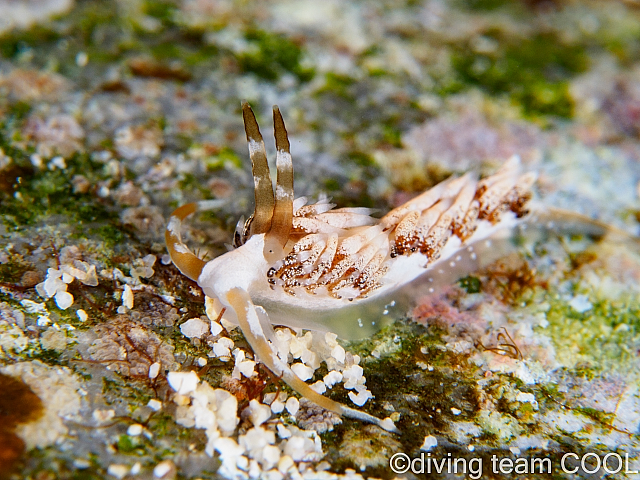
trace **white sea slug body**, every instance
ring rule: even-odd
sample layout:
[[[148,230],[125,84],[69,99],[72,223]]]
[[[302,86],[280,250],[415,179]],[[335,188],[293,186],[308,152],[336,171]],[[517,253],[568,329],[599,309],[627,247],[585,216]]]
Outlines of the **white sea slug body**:
[[[192,253],[180,238],[181,222],[190,214],[208,207],[207,202],[192,203],[178,208],[170,219],[165,236],[168,249],[173,261],[183,274],[196,281],[208,296],[227,309],[225,317],[239,324],[258,359],[302,395],[329,410],[377,424],[386,429],[393,429],[392,424],[330,400],[315,392],[291,370],[285,359],[281,359],[269,342],[274,337],[271,323],[314,329],[328,329],[329,318],[341,318],[346,310],[384,297],[461,252],[471,250],[473,244],[509,227],[527,213],[526,206],[534,179],[532,174],[520,174],[518,158],[511,159],[495,174],[479,181],[471,174],[446,180],[379,219],[370,216],[367,208],[336,208],[325,200],[309,206],[304,198],[295,200],[293,194],[293,170],[287,133],[279,110],[274,106],[274,130],[276,142],[277,183],[274,195],[264,144],[254,114],[245,102],[243,113],[255,184],[255,212],[235,234],[235,249],[207,263]]]

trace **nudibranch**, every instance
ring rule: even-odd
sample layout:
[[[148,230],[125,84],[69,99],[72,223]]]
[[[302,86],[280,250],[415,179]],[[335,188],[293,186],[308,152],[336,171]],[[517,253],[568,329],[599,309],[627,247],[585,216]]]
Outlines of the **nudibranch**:
[[[249,219],[236,229],[234,249],[208,262],[193,254],[181,240],[181,222],[190,214],[208,207],[207,202],[196,202],[178,208],[172,213],[165,235],[167,247],[173,262],[184,275],[197,282],[207,296],[215,299],[217,306],[226,309],[225,318],[238,323],[257,359],[301,395],[330,411],[378,425],[387,430],[396,431],[391,419],[382,420],[324,397],[313,390],[291,370],[286,360],[279,357],[273,344],[274,334],[272,323],[312,329],[327,329],[328,319],[344,318],[343,312],[385,298],[413,280],[460,257],[460,252],[472,252],[475,245],[501,230],[508,229],[527,213],[527,203],[531,196],[530,190],[535,178],[533,174],[520,174],[517,157],[507,161],[497,173],[479,180],[471,173],[448,179],[378,219],[370,216],[371,210],[364,208],[336,208],[326,200],[307,206],[305,198],[294,199],[292,160],[287,132],[278,106],[273,108],[277,179],[274,193],[264,144],[255,116],[248,104],[244,102],[242,109],[255,187],[255,210]]]

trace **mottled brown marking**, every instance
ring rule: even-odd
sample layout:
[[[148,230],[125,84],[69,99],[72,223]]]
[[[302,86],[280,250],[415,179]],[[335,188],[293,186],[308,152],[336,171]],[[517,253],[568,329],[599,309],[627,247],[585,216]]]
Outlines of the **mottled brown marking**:
[[[15,428],[20,424],[28,423],[38,419],[42,415],[43,407],[41,399],[33,392],[29,386],[20,379],[0,373],[0,478],[7,478],[25,449],[25,444],[14,432]]]

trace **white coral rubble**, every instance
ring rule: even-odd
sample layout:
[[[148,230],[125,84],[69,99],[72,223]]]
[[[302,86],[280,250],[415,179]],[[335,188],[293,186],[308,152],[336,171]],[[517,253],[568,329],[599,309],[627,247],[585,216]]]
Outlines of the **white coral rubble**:
[[[214,389],[205,381],[199,381],[194,387],[192,380],[198,377],[192,372],[170,372],[168,376],[170,384],[175,392],[173,400],[178,406],[176,412],[176,421],[183,426],[204,429],[208,440],[204,451],[210,456],[217,452],[221,465],[218,473],[225,478],[247,479],[252,478],[271,478],[282,479],[287,475],[297,478],[306,467],[304,463],[319,461],[324,455],[319,437],[314,430],[301,430],[294,426],[286,426],[280,422],[272,423],[272,408],[253,399],[249,404],[246,415],[254,426],[236,438],[232,437],[239,422],[237,398],[224,389]],[[285,404],[288,411],[294,415],[299,407],[298,400],[291,396]],[[185,381],[190,385],[184,389]]]

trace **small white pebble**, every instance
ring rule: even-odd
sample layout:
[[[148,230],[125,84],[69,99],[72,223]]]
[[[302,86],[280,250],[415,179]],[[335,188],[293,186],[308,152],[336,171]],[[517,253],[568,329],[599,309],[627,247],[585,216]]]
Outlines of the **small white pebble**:
[[[134,303],[134,297],[133,292],[129,285],[125,285],[122,295],[122,305],[129,309],[133,309]]]
[[[203,357],[198,357],[196,360],[196,364],[201,367],[207,365],[207,359]]]
[[[55,156],[57,157],[52,158],[50,162],[48,163],[48,167],[50,170],[54,170],[57,168],[62,169],[66,169],[67,167],[66,163],[64,158],[60,156]]]
[[[458,409],[454,407],[452,407],[451,410],[452,414],[456,416],[461,414],[461,410]]]
[[[107,473],[112,476],[119,479],[123,479],[129,472],[129,468],[127,465],[119,464],[110,464],[107,470]]]
[[[282,412],[284,410],[285,404],[279,400],[276,400],[271,403],[271,410],[274,414],[278,414]]]
[[[155,379],[158,375],[161,367],[160,363],[156,362],[149,367],[148,377],[151,379]]]
[[[520,455],[521,451],[520,448],[516,447],[509,447],[509,449],[511,452],[513,454],[517,456]]]
[[[274,445],[266,445],[261,452],[262,456],[262,461],[264,469],[271,468],[277,464],[281,456],[281,452],[280,448]],[[282,475],[275,469],[274,473],[278,475],[278,480],[282,479]],[[276,477],[270,476],[268,471],[267,476],[268,480],[275,480]]]
[[[156,465],[153,471],[154,477],[158,478],[162,478],[171,472],[175,468],[173,462],[169,460],[165,460]]]
[[[36,313],[47,314],[48,312],[45,303],[39,303],[26,299],[24,299],[19,302],[25,307],[27,313]]]
[[[362,406],[366,403],[368,399],[373,398],[372,394],[367,388],[363,388],[356,394],[349,392],[348,396],[354,404],[358,406]]]
[[[165,302],[170,304],[173,305],[175,304],[175,297],[168,295],[164,294],[166,295],[161,295],[161,297]]]
[[[285,407],[289,413],[293,416],[295,416],[299,409],[299,403],[298,399],[294,397],[290,397],[286,402]]]
[[[354,364],[342,372],[343,376],[344,384],[344,388],[348,389],[352,389],[356,387],[360,383],[363,381],[363,368],[356,364]]]
[[[589,296],[585,294],[575,296],[568,304],[572,307],[572,309],[579,313],[583,313],[587,311],[592,309],[593,307],[589,300]]]
[[[249,378],[255,374],[254,368],[256,364],[256,362],[249,360],[245,360],[240,362],[236,365],[238,369],[242,374],[244,376],[248,378]]]
[[[429,451],[436,447],[438,443],[436,437],[432,435],[428,435],[430,436],[425,436],[424,441],[421,447],[420,446],[420,450],[425,451]]]
[[[65,291],[57,291],[54,297],[55,302],[60,309],[64,310],[68,308],[73,304],[74,300],[73,295]]]
[[[325,341],[329,347],[335,347],[337,344],[336,340],[337,338],[337,334],[329,332],[328,331],[325,335]]]
[[[88,318],[88,314],[82,309],[80,309],[76,311],[76,313],[81,322],[85,322]]]
[[[475,450],[475,446],[471,444],[469,444],[467,448],[469,451],[473,452]]]
[[[211,320],[210,323],[210,329],[211,335],[215,336],[219,335],[222,331],[223,329],[221,325],[217,322],[215,320]]]
[[[534,403],[536,402],[535,397],[532,393],[519,392],[516,396],[516,401],[523,403]]]
[[[98,422],[102,423],[107,422],[114,418],[116,412],[112,409],[107,410],[97,409],[93,411],[92,415],[94,419]]]
[[[231,354],[231,350],[224,342],[220,341],[227,337],[222,337],[219,341],[214,343],[213,348],[213,354],[217,357],[229,357]]]
[[[301,380],[305,381],[311,378],[313,375],[314,370],[311,368],[301,363],[295,363],[291,365],[291,369]]]
[[[131,468],[130,474],[132,475],[136,475],[140,473],[142,466],[140,462],[136,462]]]
[[[42,169],[43,167],[43,160],[41,156],[37,154],[32,154],[30,157],[30,161],[35,168]]]
[[[197,317],[196,318],[192,318],[180,325],[180,330],[185,337],[190,338],[200,338],[206,334],[210,331],[210,325],[206,322]]]
[[[292,434],[290,430],[286,428],[283,424],[277,424],[277,429],[278,435],[281,439],[285,439],[290,438]]]
[[[311,387],[310,388],[320,394],[324,394],[325,393],[327,389],[325,383],[321,380],[320,380],[309,386]]]
[[[162,402],[156,399],[152,399],[148,402],[147,406],[153,410],[154,411],[159,411],[162,407]]]
[[[191,371],[189,372],[168,372],[167,379],[169,384],[179,395],[186,395],[191,392],[195,391],[199,382],[199,378],[195,372]]]
[[[331,356],[334,358],[340,363],[344,363],[345,358],[346,354],[345,350],[342,346],[338,345],[337,345],[332,349]]]
[[[380,426],[386,430],[389,431],[393,431],[396,429],[395,425],[393,421],[390,417],[386,417],[385,419],[380,422]]]
[[[74,467],[78,469],[84,469],[88,468],[92,465],[91,464],[88,460],[80,458],[76,458],[73,462]]]
[[[328,374],[323,377],[323,380],[327,388],[331,388],[337,383],[343,380],[343,374],[335,370],[331,370]]]
[[[253,425],[257,427],[266,421],[271,417],[271,407],[267,405],[264,405],[257,401],[256,399],[251,400],[248,408],[251,421],[252,421]]]
[[[139,424],[133,424],[128,427],[127,431],[127,435],[132,436],[138,436],[142,433],[143,429],[143,426]]]
[[[287,474],[288,470],[294,467],[294,462],[290,455],[285,455],[280,458],[280,459],[277,466],[278,470],[283,474]]]
[[[81,67],[85,67],[88,63],[88,56],[86,52],[80,52],[76,53],[75,61],[77,66]]]

